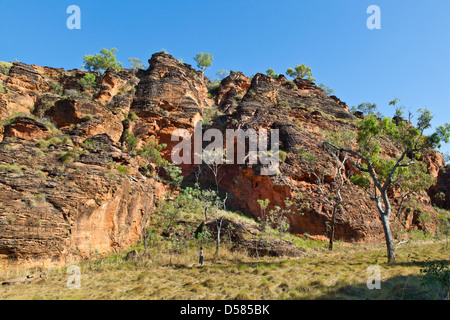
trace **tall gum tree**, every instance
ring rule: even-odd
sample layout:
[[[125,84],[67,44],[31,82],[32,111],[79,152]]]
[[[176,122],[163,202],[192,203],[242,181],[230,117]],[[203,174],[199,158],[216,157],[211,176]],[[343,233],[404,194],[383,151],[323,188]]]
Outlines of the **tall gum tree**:
[[[401,168],[406,168],[414,164],[422,154],[441,147],[441,142],[448,143],[450,139],[450,127],[448,123],[437,128],[434,133],[428,135],[424,132],[431,128],[432,113],[428,110],[419,109],[417,123],[415,127],[411,124],[412,114],[408,120],[396,121],[386,117],[382,119],[375,115],[368,115],[360,122],[356,139],[356,147],[352,149],[341,146],[328,141],[327,146],[348,154],[355,166],[367,179],[371,187],[371,199],[375,202],[383,226],[387,249],[387,257],[389,263],[395,262],[395,247],[389,221],[392,209],[389,197],[388,191],[402,172]],[[382,155],[382,147],[389,147],[397,149],[397,154],[389,159]]]

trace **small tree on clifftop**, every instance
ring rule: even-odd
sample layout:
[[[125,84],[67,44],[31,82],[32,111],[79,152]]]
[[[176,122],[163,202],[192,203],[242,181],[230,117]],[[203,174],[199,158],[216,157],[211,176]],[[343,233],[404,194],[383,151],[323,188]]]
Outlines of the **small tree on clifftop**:
[[[312,77],[312,71],[310,67],[305,66],[305,64],[301,64],[303,65],[297,65],[294,69],[290,68],[287,69],[286,74],[289,76],[293,78],[297,78],[304,79],[306,76],[306,79],[313,82],[317,80],[313,78]]]
[[[213,57],[212,55],[208,53],[204,53],[200,52],[194,57],[194,59],[197,63],[198,68],[200,68],[202,72],[202,79],[204,79],[204,71],[212,65]]]
[[[100,54],[90,55],[85,55],[83,58],[85,64],[83,66],[86,70],[96,72],[105,71],[106,69],[111,68],[119,72],[123,67],[122,63],[118,62],[115,54],[118,50],[116,48],[112,48],[108,50],[104,47],[100,52]]]

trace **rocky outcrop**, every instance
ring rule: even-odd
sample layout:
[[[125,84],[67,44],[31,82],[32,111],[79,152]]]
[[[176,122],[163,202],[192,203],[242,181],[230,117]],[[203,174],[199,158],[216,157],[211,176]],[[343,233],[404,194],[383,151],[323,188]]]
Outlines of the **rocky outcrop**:
[[[228,193],[228,205],[256,218],[262,214],[257,200],[270,199],[269,211],[276,206],[284,207],[287,197],[296,203],[289,218],[292,233],[323,240],[328,236],[332,209],[323,200],[301,154],[307,152],[315,156],[317,167],[330,169],[324,179],[326,189],[331,191],[337,175],[320,143],[328,132],[356,131],[355,119],[364,115],[352,115],[347,105],[334,95],[330,97],[312,82],[304,79],[287,80],[284,76],[273,78],[258,73],[251,79],[239,72],[233,72],[218,84],[203,80],[201,72],[165,53],[156,53],[150,58],[148,70],[117,72],[109,68],[103,75],[95,73],[97,86],[87,88],[79,82],[88,72],[13,63],[8,75],[0,74],[2,89],[0,93],[0,155],[0,266],[19,264],[25,267],[45,263],[58,265],[127,248],[140,239],[142,218],[151,213],[157,200],[165,194],[166,186],[144,171],[138,150],[152,139],[167,146],[160,153],[170,162],[173,148],[179,141],[171,141],[176,129],[187,129],[190,134],[204,117],[216,114],[203,128],[228,129],[279,129],[282,154],[278,175],[261,176],[261,165],[231,164],[222,166],[219,171],[221,191]],[[347,184],[344,191],[343,212],[337,217],[335,238],[346,241],[380,241],[384,236],[374,203],[355,185]],[[440,195],[442,206],[449,205],[448,169],[443,169],[442,154],[431,153],[423,156],[430,173],[437,177],[438,185],[430,189],[429,196],[423,192],[417,198],[424,212],[433,213],[432,202]],[[274,243],[255,247],[256,242],[236,236],[236,241],[248,247],[251,253],[258,249],[270,255],[286,254],[297,256],[302,254],[286,243]],[[195,182],[196,164],[181,165],[186,182]],[[406,229],[420,227],[417,212],[406,212]],[[387,157],[395,155],[396,149],[386,146],[383,150]],[[202,178],[205,185],[212,180],[203,169]],[[346,175],[356,170],[349,164]],[[393,200],[394,210],[399,204]],[[397,222],[393,214],[394,230]]]
[[[119,160],[126,157],[120,155],[120,150],[109,145],[101,145],[101,137],[95,147],[93,141],[82,151],[76,162],[63,164],[60,155],[73,150],[68,146],[57,146],[44,152],[31,141],[21,142],[11,142],[5,141],[0,144],[0,202],[1,206],[0,219],[6,222],[1,234],[0,255],[2,265],[17,263],[30,266],[37,264],[59,265],[80,259],[124,249],[136,243],[142,237],[140,228],[143,217],[153,209],[155,200],[160,194],[155,188],[161,189],[155,181],[139,175],[132,177],[121,175],[118,171],[107,168],[106,161]]]
[[[51,133],[49,129],[43,124],[31,118],[25,117],[19,117],[14,120],[14,122],[4,127],[4,137],[14,138],[29,139],[33,139],[37,140],[48,137]]]

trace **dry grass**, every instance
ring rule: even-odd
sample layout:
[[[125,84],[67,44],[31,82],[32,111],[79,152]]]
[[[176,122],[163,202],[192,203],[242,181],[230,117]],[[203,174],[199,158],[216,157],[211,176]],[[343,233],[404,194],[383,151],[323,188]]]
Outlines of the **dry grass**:
[[[433,299],[433,293],[421,286],[420,268],[427,259],[434,261],[448,261],[449,253],[442,242],[405,244],[397,249],[397,264],[387,265],[384,245],[361,245],[339,246],[332,252],[320,247],[309,248],[304,258],[252,258],[241,252],[231,252],[224,247],[215,259],[208,254],[214,252],[213,247],[206,247],[205,252],[206,267],[198,268],[196,248],[192,248],[180,254],[169,254],[159,247],[151,250],[152,260],[123,261],[125,253],[94,261],[88,261],[78,264],[81,268],[81,289],[69,290],[66,285],[69,276],[64,269],[47,270],[48,277],[35,283],[11,286],[1,286],[0,291],[0,299],[153,299],[160,300],[183,299],[218,299],[222,300],[237,299],[259,299],[263,300],[284,299]],[[382,282],[380,290],[369,290],[366,285],[368,276],[367,269],[371,265],[378,265],[381,269]],[[12,276],[24,275],[33,270],[24,270],[16,272],[10,270],[7,274],[0,274],[0,281]]]

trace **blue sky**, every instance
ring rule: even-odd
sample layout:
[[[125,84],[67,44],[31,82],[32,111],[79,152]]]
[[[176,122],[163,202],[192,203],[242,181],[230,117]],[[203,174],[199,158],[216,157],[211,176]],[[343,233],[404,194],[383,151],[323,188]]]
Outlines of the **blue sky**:
[[[363,0],[295,0],[291,1],[243,0],[201,0],[129,1],[43,0],[38,1],[0,0],[0,61],[17,60],[32,64],[70,69],[81,68],[83,55],[97,53],[102,48],[116,47],[118,60],[128,67],[128,57],[136,57],[146,62],[154,52],[164,50],[194,66],[193,56],[199,52],[208,52],[214,55],[213,67],[205,73],[213,79],[217,70],[223,69],[243,72],[249,75],[272,68],[278,73],[284,73],[287,68],[303,63],[311,67],[315,78],[333,89],[338,97],[351,106],[368,101],[378,105],[382,113],[390,116],[394,113],[387,103],[395,97],[401,98],[404,106],[414,112],[421,107],[427,107],[436,116],[432,124],[439,125],[449,121],[450,89],[450,0],[407,1]],[[68,30],[65,24],[69,16],[65,11],[69,5],[78,5],[81,9],[81,30]],[[378,5],[381,10],[381,30],[369,30],[365,24],[370,15],[365,12],[369,5]],[[445,145],[441,151],[450,152],[450,145]]]

